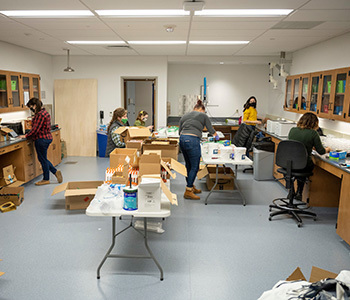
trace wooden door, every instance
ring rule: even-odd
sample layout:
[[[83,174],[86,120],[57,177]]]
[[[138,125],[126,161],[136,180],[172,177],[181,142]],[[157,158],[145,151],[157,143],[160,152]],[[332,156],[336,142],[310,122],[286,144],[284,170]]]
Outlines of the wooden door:
[[[55,121],[61,129],[61,138],[66,141],[68,156],[96,156],[96,140],[97,136],[96,132],[97,126],[97,79],[70,79],[66,80],[55,80],[54,87]]]

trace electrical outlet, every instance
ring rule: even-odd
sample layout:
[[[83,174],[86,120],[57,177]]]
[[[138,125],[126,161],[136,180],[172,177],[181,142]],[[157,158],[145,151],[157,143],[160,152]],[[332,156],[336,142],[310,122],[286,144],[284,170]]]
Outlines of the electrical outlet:
[[[237,108],[235,113],[239,113],[239,110]]]
[[[113,116],[113,112],[109,112],[109,116],[112,117]]]

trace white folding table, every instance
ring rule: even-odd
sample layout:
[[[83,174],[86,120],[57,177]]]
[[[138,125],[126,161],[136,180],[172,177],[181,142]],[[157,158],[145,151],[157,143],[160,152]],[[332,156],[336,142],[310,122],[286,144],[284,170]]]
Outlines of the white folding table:
[[[106,254],[98,267],[97,272],[97,279],[100,279],[100,270],[107,258],[137,258],[152,259],[157,266],[160,272],[160,280],[163,281],[163,271],[160,265],[156,259],[148,245],[147,222],[148,218],[165,218],[170,216],[170,202],[162,192],[161,207],[161,211],[149,212],[139,212],[138,210],[130,211],[125,210],[121,208],[112,212],[106,213],[102,213],[100,209],[92,209],[88,207],[86,211],[86,215],[91,216],[112,217],[112,243]],[[144,238],[144,244],[149,256],[141,255],[123,255],[111,254],[111,252],[115,246],[116,238],[118,235],[130,228],[132,228],[139,232]],[[132,218],[130,223],[127,227],[116,233],[116,217],[121,217],[123,216],[131,216]],[[132,223],[133,217],[138,218],[143,218],[144,226],[144,233],[137,229],[133,227]]]
[[[231,164],[235,166],[234,178],[234,182],[236,189],[237,192],[241,195],[244,207],[246,204],[246,202],[244,197],[240,190],[239,185],[237,181],[237,169],[238,165],[249,166],[253,165],[253,161],[251,160],[247,157],[243,160],[237,161],[230,159],[223,159],[221,158],[215,159],[203,156],[202,159],[204,163],[208,166],[209,165],[215,165],[216,167],[216,176],[215,183],[207,196],[205,200],[205,205],[207,205],[209,197],[214,190],[218,182],[218,169],[221,164],[225,169],[225,164]]]

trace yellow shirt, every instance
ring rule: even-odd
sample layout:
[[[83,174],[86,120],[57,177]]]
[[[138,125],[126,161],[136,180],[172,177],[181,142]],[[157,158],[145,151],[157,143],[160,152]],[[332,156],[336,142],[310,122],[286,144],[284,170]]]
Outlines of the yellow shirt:
[[[255,123],[251,123],[248,121],[257,121],[257,111],[254,107],[250,107],[244,111],[243,116],[243,122],[244,122],[249,125],[256,125]]]

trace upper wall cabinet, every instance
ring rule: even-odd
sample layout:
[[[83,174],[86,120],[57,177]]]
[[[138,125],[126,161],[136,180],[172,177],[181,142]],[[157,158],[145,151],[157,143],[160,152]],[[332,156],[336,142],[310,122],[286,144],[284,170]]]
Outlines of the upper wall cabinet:
[[[0,113],[11,112],[16,111],[23,110],[27,109],[26,104],[30,98],[34,97],[38,97],[40,100],[40,76],[36,74],[29,74],[7,71],[0,71]]]
[[[284,109],[290,111],[299,113],[312,112],[316,113],[319,117],[336,120],[350,121],[350,88],[349,84],[350,72],[350,68],[344,68],[342,69],[331,70],[315,73],[289,76],[286,80],[286,92],[285,105]]]

